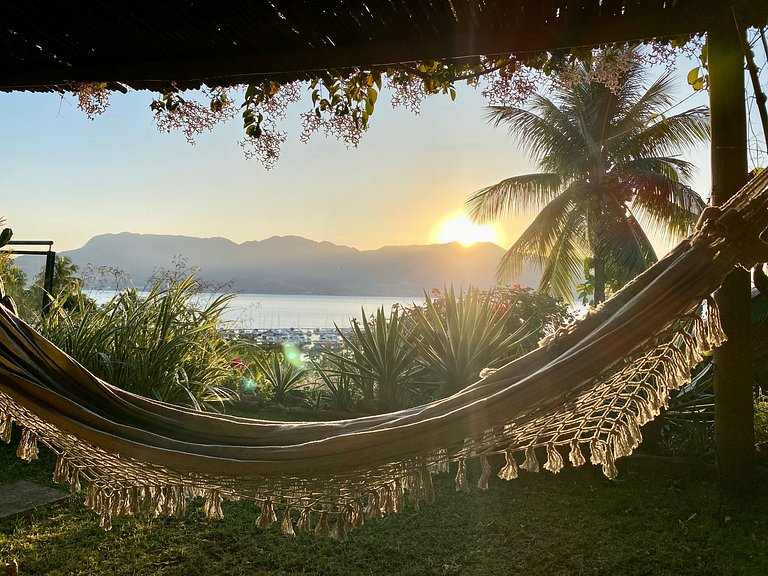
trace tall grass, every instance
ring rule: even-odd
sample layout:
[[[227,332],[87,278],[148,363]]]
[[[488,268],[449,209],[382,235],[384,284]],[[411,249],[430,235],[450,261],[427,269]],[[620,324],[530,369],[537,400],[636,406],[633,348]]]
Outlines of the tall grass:
[[[236,396],[238,373],[230,364],[230,346],[217,329],[223,311],[233,295],[220,295],[202,303],[200,282],[194,273],[182,278],[164,275],[156,279],[145,296],[132,288],[119,293],[103,306],[87,303],[72,310],[65,307],[66,300],[55,301],[49,315],[42,320],[41,332],[99,377],[123,389],[151,398],[199,409],[212,408]]]

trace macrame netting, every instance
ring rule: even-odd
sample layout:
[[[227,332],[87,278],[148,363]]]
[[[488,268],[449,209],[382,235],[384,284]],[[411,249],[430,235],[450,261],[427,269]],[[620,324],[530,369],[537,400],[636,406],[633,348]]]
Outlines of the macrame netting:
[[[716,306],[708,298],[735,264],[750,266],[768,259],[768,246],[760,239],[768,223],[768,171],[755,179],[721,209],[707,209],[694,234],[586,319],[553,336],[535,351],[503,367],[449,398],[395,413],[327,423],[277,423],[196,412],[135,396],[101,381],[0,305],[0,436],[8,443],[14,423],[23,428],[17,454],[27,460],[35,458],[39,441],[58,454],[53,479],[69,483],[73,492],[85,489],[85,504],[101,516],[101,526],[109,530],[113,516],[140,513],[160,515],[182,515],[189,498],[201,496],[208,516],[221,518],[223,499],[250,499],[261,509],[256,523],[263,527],[279,521],[284,532],[309,531],[344,538],[348,530],[369,519],[401,510],[406,499],[416,502],[433,500],[432,473],[447,471],[450,462],[457,462],[456,488],[468,490],[467,459],[480,460],[479,489],[487,488],[496,454],[504,457],[498,477],[508,480],[517,477],[518,470],[559,472],[567,459],[575,467],[590,461],[612,478],[616,475],[615,460],[631,453],[641,440],[640,427],[660,413],[673,391],[690,381],[690,371],[706,352],[724,340]]]

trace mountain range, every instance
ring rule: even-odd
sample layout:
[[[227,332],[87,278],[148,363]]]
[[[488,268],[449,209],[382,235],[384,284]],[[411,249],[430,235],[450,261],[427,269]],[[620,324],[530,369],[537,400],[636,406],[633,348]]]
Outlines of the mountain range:
[[[231,282],[234,289],[243,293],[384,296],[420,296],[424,291],[452,284],[457,287],[472,285],[487,288],[494,284],[494,274],[504,249],[493,243],[479,243],[466,247],[458,243],[383,247],[375,250],[361,250],[328,242],[320,242],[297,236],[276,236],[260,241],[249,241],[239,244],[224,238],[203,238],[169,235],[140,234],[124,232],[93,237],[81,248],[59,253],[68,257],[83,270],[90,266],[95,267],[107,266],[122,270],[134,286],[143,287],[156,270],[173,268],[175,262],[183,260],[190,266],[199,267],[201,276],[209,282],[220,283]],[[513,282],[528,286],[537,286],[538,275],[528,271]]]

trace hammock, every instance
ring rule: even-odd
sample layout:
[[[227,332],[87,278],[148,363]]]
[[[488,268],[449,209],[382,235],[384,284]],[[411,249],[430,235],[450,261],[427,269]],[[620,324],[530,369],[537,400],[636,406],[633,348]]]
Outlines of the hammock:
[[[220,518],[222,499],[251,499],[261,507],[257,525],[268,526],[281,514],[284,533],[310,530],[340,538],[367,519],[402,510],[406,496],[413,502],[433,500],[432,476],[457,461],[456,488],[468,490],[467,459],[479,459],[481,473],[476,484],[484,490],[493,472],[491,462],[503,462],[497,474],[502,479],[516,478],[519,468],[535,473],[541,467],[555,473],[562,469],[566,456],[574,467],[591,460],[611,479],[616,475],[615,459],[629,455],[641,440],[640,427],[665,407],[671,392],[690,381],[690,372],[704,353],[724,340],[715,305],[708,298],[736,263],[749,267],[768,259],[768,245],[759,238],[768,224],[768,171],[763,172],[720,209],[707,208],[693,235],[592,314],[543,342],[538,349],[492,373],[453,396],[419,407],[382,415],[324,423],[275,423],[199,412],[136,396],[103,382],[0,305],[0,435],[8,443],[13,422],[23,428],[17,454],[28,460],[36,457],[38,441],[57,452],[54,481],[69,482],[73,493],[86,486],[85,504],[101,516],[101,526],[109,530],[113,516],[139,513],[181,515],[190,497],[203,496],[207,515]],[[697,312],[706,299],[706,318]]]

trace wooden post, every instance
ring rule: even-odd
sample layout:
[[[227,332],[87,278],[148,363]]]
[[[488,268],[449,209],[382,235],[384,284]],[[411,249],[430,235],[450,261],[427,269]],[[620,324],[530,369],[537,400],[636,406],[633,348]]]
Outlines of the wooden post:
[[[715,296],[721,311],[723,326],[729,340],[715,352],[715,443],[722,491],[725,496],[743,494],[751,486],[754,454],[754,411],[752,385],[750,308],[751,304],[749,272],[739,268],[730,273]],[[712,203],[718,206],[729,199],[748,180],[743,41],[746,32],[737,29],[732,19],[724,19],[723,26],[709,31],[709,73],[712,143],[711,147]]]

